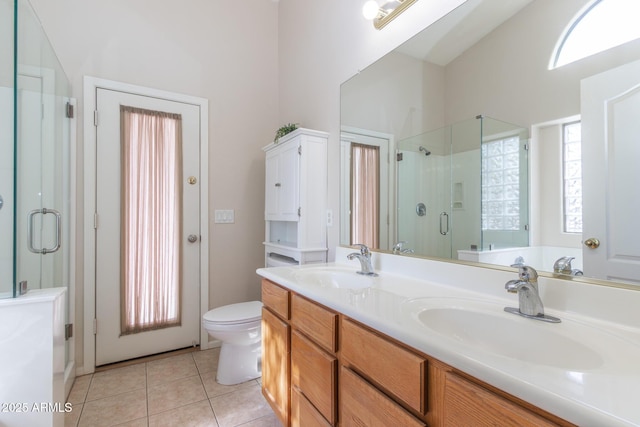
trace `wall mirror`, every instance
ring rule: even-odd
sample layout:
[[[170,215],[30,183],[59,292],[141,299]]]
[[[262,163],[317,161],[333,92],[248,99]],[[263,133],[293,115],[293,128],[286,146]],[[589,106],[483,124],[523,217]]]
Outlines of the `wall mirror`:
[[[578,16],[609,0],[469,0],[341,85],[341,245],[364,243],[377,250],[503,265],[525,263],[546,272],[640,284],[640,228],[633,217],[640,207],[640,173],[634,165],[640,157],[640,119],[640,39],[636,39],[556,68],[550,65],[565,33]]]

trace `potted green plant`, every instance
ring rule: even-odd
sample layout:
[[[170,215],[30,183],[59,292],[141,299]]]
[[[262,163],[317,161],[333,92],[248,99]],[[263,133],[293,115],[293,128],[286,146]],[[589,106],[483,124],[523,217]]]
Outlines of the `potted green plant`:
[[[277,129],[276,134],[274,139],[274,143],[278,143],[279,139],[284,136],[292,132],[298,128],[298,124],[293,123],[289,123]]]

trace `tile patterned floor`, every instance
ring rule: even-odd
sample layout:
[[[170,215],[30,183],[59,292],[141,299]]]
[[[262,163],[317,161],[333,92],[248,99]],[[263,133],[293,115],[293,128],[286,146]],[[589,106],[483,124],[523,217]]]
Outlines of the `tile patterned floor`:
[[[192,426],[231,427],[280,427],[281,425],[262,396],[259,379],[232,386],[224,386],[217,383],[215,377],[219,355],[219,348],[192,352],[107,370],[76,378],[68,399],[74,409],[65,415],[65,427],[95,427],[106,426],[141,427],[188,427]]]

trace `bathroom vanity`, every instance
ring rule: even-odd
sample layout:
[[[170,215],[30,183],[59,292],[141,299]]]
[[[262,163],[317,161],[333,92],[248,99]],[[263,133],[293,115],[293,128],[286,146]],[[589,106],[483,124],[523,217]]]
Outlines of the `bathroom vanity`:
[[[261,269],[263,300],[263,393],[285,426],[378,425],[426,426],[469,425],[567,426],[572,425],[638,425],[640,413],[633,401],[640,391],[640,369],[634,366],[640,355],[640,337],[637,316],[624,298],[638,299],[632,291],[541,277],[541,295],[549,311],[564,320],[559,324],[547,324],[504,312],[504,306],[517,306],[517,301],[504,291],[504,283],[516,275],[512,272],[376,253],[374,262],[379,278],[359,276],[357,262]],[[601,292],[599,303],[611,303],[618,298],[618,317],[600,308],[588,313],[594,294]],[[337,248],[337,259],[346,259],[348,248]]]

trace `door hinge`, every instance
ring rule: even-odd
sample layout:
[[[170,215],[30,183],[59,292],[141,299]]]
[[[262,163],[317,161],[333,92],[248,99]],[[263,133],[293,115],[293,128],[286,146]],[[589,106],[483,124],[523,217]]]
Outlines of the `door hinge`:
[[[66,103],[65,113],[67,118],[74,118],[74,106],[69,102]]]
[[[301,155],[302,153],[302,151],[301,146],[298,146],[298,154]]]
[[[297,211],[297,214],[300,218],[301,216],[301,207],[299,207]]]
[[[97,320],[95,317],[93,320],[93,332],[95,336],[97,333]]]
[[[94,110],[94,126],[98,127],[98,110]]]
[[[396,161],[402,161],[403,159],[403,153],[397,153],[396,156]]]
[[[98,227],[98,214],[96,211],[94,214],[94,229],[97,229]]]
[[[69,340],[72,336],[73,338],[73,324],[65,324],[65,340]]]

